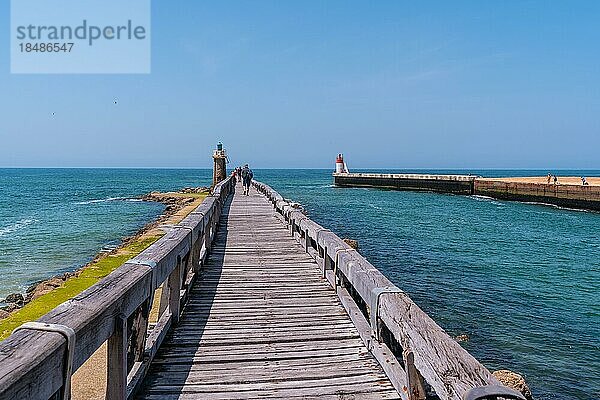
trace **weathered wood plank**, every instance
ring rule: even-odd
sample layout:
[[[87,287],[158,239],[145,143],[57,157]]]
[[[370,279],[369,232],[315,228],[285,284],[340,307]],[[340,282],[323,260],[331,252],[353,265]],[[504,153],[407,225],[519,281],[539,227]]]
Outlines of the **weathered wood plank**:
[[[192,393],[202,398],[248,398],[252,396],[274,398],[314,395],[320,393],[325,396],[347,393],[364,393],[367,398],[399,398],[380,366],[368,351],[355,326],[320,272],[318,265],[299,245],[277,218],[270,204],[253,191],[251,196],[236,196],[224,206],[220,227],[202,272],[191,291],[180,322],[166,339],[153,363],[140,398]]]
[[[322,389],[318,388],[302,389],[272,390],[261,391],[257,394],[250,392],[234,392],[230,391],[224,392],[202,393],[202,399],[213,400],[257,399],[265,398],[278,399],[306,399],[316,397],[321,400],[340,400],[344,399],[361,400],[390,399],[398,399],[397,393],[393,390],[387,389],[373,390],[370,384],[355,384],[353,393],[346,393],[342,387],[334,387],[335,393],[331,394],[331,390],[327,388]],[[145,397],[150,400],[197,400],[199,395],[192,393],[185,393],[181,394],[152,394]]]
[[[199,383],[187,384],[185,381],[180,384],[175,383],[173,379],[166,377],[159,382],[154,381],[155,377],[151,375],[147,381],[149,386],[147,389],[148,393],[199,393],[248,391],[254,392],[272,390],[291,389],[295,388],[300,389],[311,389],[303,391],[308,395],[311,393],[323,393],[333,394],[342,392],[343,393],[350,394],[363,384],[362,388],[357,390],[365,389],[366,384],[370,384],[371,390],[392,389],[391,384],[384,378],[377,374],[368,372],[363,374],[353,374],[349,376],[314,379],[252,383],[237,383],[233,385],[223,384],[205,384]]]
[[[158,358],[156,364],[156,371],[202,371],[213,372],[219,370],[234,374],[239,370],[245,370],[250,369],[255,370],[261,368],[267,369],[272,368],[301,367],[309,367],[313,366],[317,363],[320,365],[336,365],[342,363],[369,360],[370,356],[363,354],[341,354],[339,355],[331,355],[326,357],[316,358],[310,357],[290,359],[286,359],[274,361],[259,361],[255,360],[243,361],[238,360],[234,362],[229,361],[210,363],[192,363],[190,368],[189,364],[170,362],[164,358],[161,363]]]
[[[170,348],[168,352],[161,352],[159,357],[165,357],[169,355],[176,355],[180,353],[185,355],[196,354],[213,354],[222,351],[232,354],[246,354],[266,352],[284,352],[295,351],[297,352],[317,350],[339,350],[344,348],[351,349],[353,353],[359,354],[368,353],[367,347],[362,347],[363,342],[357,337],[341,339],[334,339],[327,337],[320,339],[298,343],[291,342],[273,343],[244,343],[232,348],[225,344],[209,347],[196,347],[194,353],[190,353],[188,348],[183,349],[177,342],[166,342],[162,348]]]
[[[296,350],[292,349],[285,351],[256,351],[255,353],[238,351],[221,351],[226,347],[231,349],[231,346],[216,346],[209,348],[202,352],[190,353],[190,347],[178,346],[165,346],[165,351],[154,360],[154,364],[167,363],[181,363],[186,365],[190,369],[195,365],[199,364],[232,363],[255,361],[261,361],[273,363],[279,361],[300,360],[313,359],[318,362],[322,357],[327,359],[333,356],[346,355],[356,355],[363,356],[369,353],[365,350],[360,350],[360,343],[353,347],[345,348],[339,348],[336,346],[331,346],[331,348],[319,349]]]
[[[233,385],[279,383],[303,380],[318,380],[345,377],[364,376],[364,370],[370,365],[375,371],[378,365],[375,361],[365,359],[337,364],[317,364],[288,367],[271,366],[258,368],[237,369],[226,372],[219,370],[208,371],[163,369],[154,373],[154,379],[162,382],[168,380],[183,382],[187,385]],[[374,372],[372,377],[379,377]]]
[[[240,323],[236,321],[235,323],[228,323],[224,321],[214,322],[210,321],[205,323],[204,330],[208,332],[213,331],[221,332],[224,331],[242,329],[260,329],[283,330],[288,330],[291,328],[312,328],[325,327],[329,328],[342,327],[354,327],[348,322],[346,318],[339,317],[333,320],[325,319],[288,320],[284,322],[280,321],[275,325],[270,321],[265,320],[261,322],[251,321],[246,321],[246,323]],[[198,329],[198,321],[193,321],[178,324],[180,329]]]

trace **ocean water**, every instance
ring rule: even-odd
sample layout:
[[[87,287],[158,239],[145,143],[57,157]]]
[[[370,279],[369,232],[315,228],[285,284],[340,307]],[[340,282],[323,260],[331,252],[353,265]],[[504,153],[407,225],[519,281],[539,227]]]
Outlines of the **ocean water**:
[[[363,254],[428,313],[451,335],[467,334],[470,339],[463,346],[491,370],[506,368],[524,374],[536,399],[600,399],[600,213],[562,209],[550,206],[500,201],[479,197],[355,188],[334,188],[330,170],[255,170],[255,178],[271,185],[285,197],[302,203],[312,218],[342,236],[357,239]],[[0,273],[5,277],[0,283],[0,296],[22,289],[32,282],[82,265],[104,246],[118,243],[123,236],[131,234],[162,211],[162,205],[130,200],[152,190],[171,190],[186,186],[209,185],[212,171],[203,170],[0,170]],[[545,175],[547,171],[445,171],[431,173],[469,173],[487,176],[512,176]],[[600,171],[552,171],[558,174],[600,176]]]
[[[164,170],[88,169],[0,169],[0,276],[0,300],[10,293],[24,291],[30,284],[61,273],[74,270],[88,262],[103,248],[119,244],[124,236],[133,234],[144,225],[162,213],[164,205],[157,203],[139,201],[135,198],[154,190],[166,191],[188,186],[209,186],[213,175],[210,170]]]

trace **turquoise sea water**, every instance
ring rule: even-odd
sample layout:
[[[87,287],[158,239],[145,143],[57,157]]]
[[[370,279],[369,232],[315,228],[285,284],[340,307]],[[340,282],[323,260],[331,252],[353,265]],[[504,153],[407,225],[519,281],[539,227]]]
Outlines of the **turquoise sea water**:
[[[480,197],[333,187],[330,170],[255,170],[255,178],[271,185],[283,195],[303,204],[313,219],[344,237],[358,239],[362,253],[452,335],[466,334],[471,338],[464,346],[491,370],[507,368],[524,374],[536,399],[600,399],[600,213],[560,209],[550,206],[499,201]],[[103,246],[116,244],[122,236],[132,233],[162,211],[162,205],[132,201],[133,197],[154,190],[166,190],[210,184],[211,170],[0,170],[0,273],[4,278],[0,283],[0,298],[37,280],[75,268],[86,262]],[[547,171],[426,171],[442,173],[451,172],[498,176],[546,175]],[[600,176],[600,171],[552,171],[558,174]]]
[[[137,201],[136,197],[154,190],[170,190],[192,185],[197,186],[210,185],[213,173],[208,170],[195,171],[187,170],[129,170],[99,169],[0,169],[0,273],[3,278],[0,282],[0,299],[13,292],[22,291],[30,284],[57,274],[71,271],[88,262],[104,247],[117,245],[123,237],[134,233],[146,223],[152,220],[165,209],[162,204]]]

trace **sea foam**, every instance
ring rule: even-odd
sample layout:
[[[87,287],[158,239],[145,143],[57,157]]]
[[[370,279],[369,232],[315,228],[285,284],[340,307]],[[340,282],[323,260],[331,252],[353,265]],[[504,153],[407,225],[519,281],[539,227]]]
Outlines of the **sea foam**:
[[[108,197],[110,198],[101,199],[97,199],[78,202],[74,204],[81,205],[86,205],[100,203],[115,201],[140,201],[142,200],[132,198],[122,197]]]
[[[11,233],[22,229],[36,222],[38,222],[38,220],[34,219],[22,219],[10,225],[4,227],[0,227],[0,237],[6,236],[7,235]]]

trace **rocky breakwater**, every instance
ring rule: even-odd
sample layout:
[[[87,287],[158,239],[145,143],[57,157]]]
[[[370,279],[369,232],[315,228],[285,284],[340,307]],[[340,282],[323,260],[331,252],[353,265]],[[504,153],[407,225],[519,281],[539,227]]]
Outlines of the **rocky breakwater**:
[[[4,299],[0,301],[4,306],[0,307],[0,319],[8,317],[10,313],[21,308],[26,304],[35,299],[44,295],[61,286],[69,278],[76,275],[77,272],[73,273],[63,273],[65,274],[55,276],[46,280],[36,282],[28,287],[25,293],[14,293],[10,294]]]

